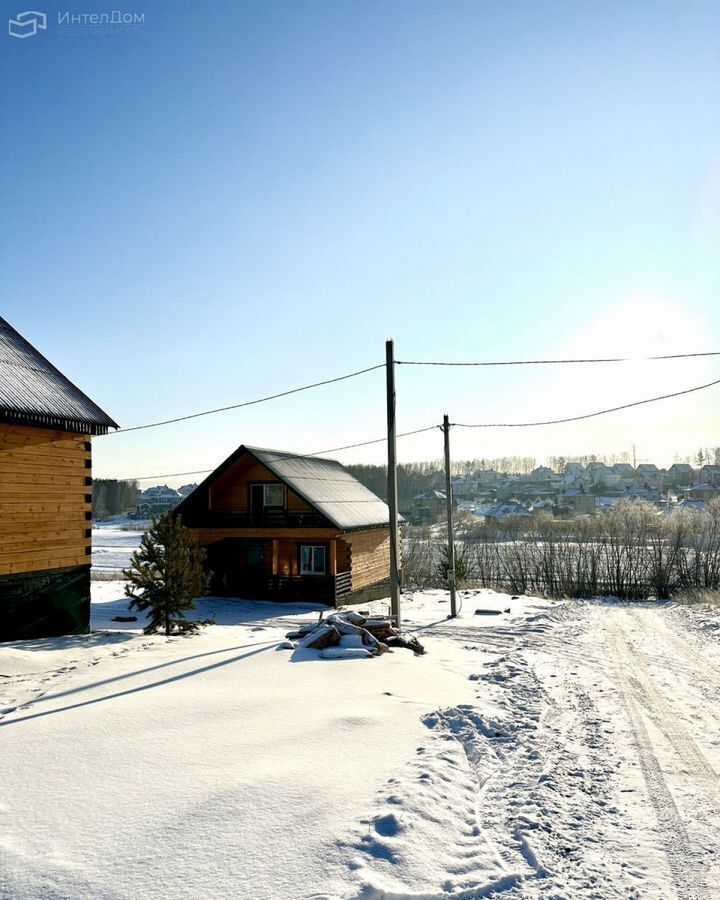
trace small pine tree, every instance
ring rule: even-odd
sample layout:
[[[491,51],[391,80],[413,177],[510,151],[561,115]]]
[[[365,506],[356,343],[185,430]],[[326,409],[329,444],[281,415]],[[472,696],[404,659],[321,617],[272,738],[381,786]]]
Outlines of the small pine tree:
[[[455,569],[456,585],[459,586],[467,581],[468,577],[468,564],[464,547],[459,552],[456,545],[455,562]],[[447,583],[450,569],[450,552],[447,544],[443,544],[440,553],[440,557],[437,563],[437,574],[443,583]]]
[[[196,546],[189,530],[183,526],[180,516],[167,515],[153,522],[152,526],[143,536],[139,550],[133,553],[130,568],[123,573],[129,582],[124,592],[131,598],[130,609],[149,610],[149,623],[145,629],[148,634],[163,631],[168,637],[174,630],[179,633],[195,633],[201,623],[189,621],[183,617],[184,613],[195,609],[194,600],[209,590],[210,573],[206,573],[204,567],[205,551]]]

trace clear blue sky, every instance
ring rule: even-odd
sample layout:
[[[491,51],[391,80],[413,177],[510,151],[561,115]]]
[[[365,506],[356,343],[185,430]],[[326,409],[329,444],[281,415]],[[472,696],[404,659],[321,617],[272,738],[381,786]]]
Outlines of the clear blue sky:
[[[714,2],[486,2],[375,0],[210,1],[99,6],[42,4],[49,30],[26,40],[12,39],[3,21],[18,7],[3,1],[0,64],[0,257],[1,313],[124,426],[236,402],[383,361],[385,338],[395,338],[398,358],[460,359],[717,349],[720,344],[720,6]],[[384,431],[384,385],[381,372],[253,409],[95,441],[96,476],[144,475],[212,466],[241,442],[309,451],[379,436]],[[440,421],[443,411],[459,422],[580,413],[719,378],[720,361],[593,370],[400,370],[398,389],[399,428],[405,430]],[[455,433],[456,456],[622,451],[636,441],[640,456],[670,462],[673,450],[718,443],[718,389],[705,395],[562,430]],[[143,34],[61,34],[56,12],[97,13],[117,8],[146,15]],[[400,459],[435,458],[441,451],[434,434],[400,442]],[[344,460],[382,460],[379,447],[345,454]]]

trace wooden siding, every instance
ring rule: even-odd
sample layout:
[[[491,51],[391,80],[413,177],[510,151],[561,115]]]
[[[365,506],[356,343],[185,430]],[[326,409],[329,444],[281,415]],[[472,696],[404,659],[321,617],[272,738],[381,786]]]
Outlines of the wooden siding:
[[[315,528],[311,530],[304,528],[284,528],[280,529],[248,527],[244,528],[190,528],[199,546],[208,546],[218,541],[228,538],[244,538],[261,542],[275,538],[285,541],[299,541],[309,543],[327,541],[340,534],[336,529],[326,528]]]
[[[212,510],[218,512],[248,512],[248,484],[253,482],[280,483],[279,479],[269,470],[251,457],[247,456],[241,458],[219,477],[209,489],[209,505]],[[286,508],[291,511],[312,511],[310,505],[286,486]]]
[[[47,429],[0,423],[0,576],[72,567],[90,564],[91,468],[90,442],[87,436]]]
[[[389,578],[390,558],[388,529],[374,529],[351,533],[345,533],[329,528],[299,529],[248,528],[195,528],[191,530],[198,545],[206,548],[217,542],[230,538],[240,538],[265,544],[265,562],[268,572],[272,573],[273,541],[277,541],[277,575],[298,575],[298,544],[329,544],[336,540],[336,572],[352,571],[352,589],[356,590]]]
[[[348,533],[343,536],[349,546],[352,577],[352,587],[354,591],[388,578],[390,570],[390,546],[389,529],[374,529],[353,533]]]

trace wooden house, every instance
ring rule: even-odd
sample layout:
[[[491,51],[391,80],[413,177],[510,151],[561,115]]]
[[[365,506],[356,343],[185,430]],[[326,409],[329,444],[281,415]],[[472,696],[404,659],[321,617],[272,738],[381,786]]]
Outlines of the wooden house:
[[[412,520],[415,524],[431,524],[436,522],[441,518],[446,515],[447,507],[447,499],[445,493],[435,490],[429,490],[413,497],[411,514]]]
[[[207,551],[209,569],[214,573],[212,588],[214,593],[242,597],[327,603],[333,605],[361,602],[387,595],[390,563],[389,511],[385,502],[360,483],[337,461],[242,445],[177,506],[174,513],[194,532],[197,543]]]
[[[0,322],[0,641],[85,632],[89,626],[92,480],[90,437],[105,433],[116,424],[1,317]]]

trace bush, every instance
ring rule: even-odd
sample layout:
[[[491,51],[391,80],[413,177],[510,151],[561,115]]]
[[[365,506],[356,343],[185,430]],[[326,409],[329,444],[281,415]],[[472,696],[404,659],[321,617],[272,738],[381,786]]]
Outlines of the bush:
[[[627,600],[651,596],[665,598],[693,590],[720,591],[720,500],[711,501],[703,512],[680,510],[665,516],[645,501],[623,501],[594,515],[560,520],[547,513],[528,519],[468,523],[456,536],[458,580],[484,587],[497,587],[505,591],[577,597],[614,596]],[[447,577],[447,548],[444,541],[411,530],[406,542],[405,559],[408,586],[431,587],[445,585]]]

